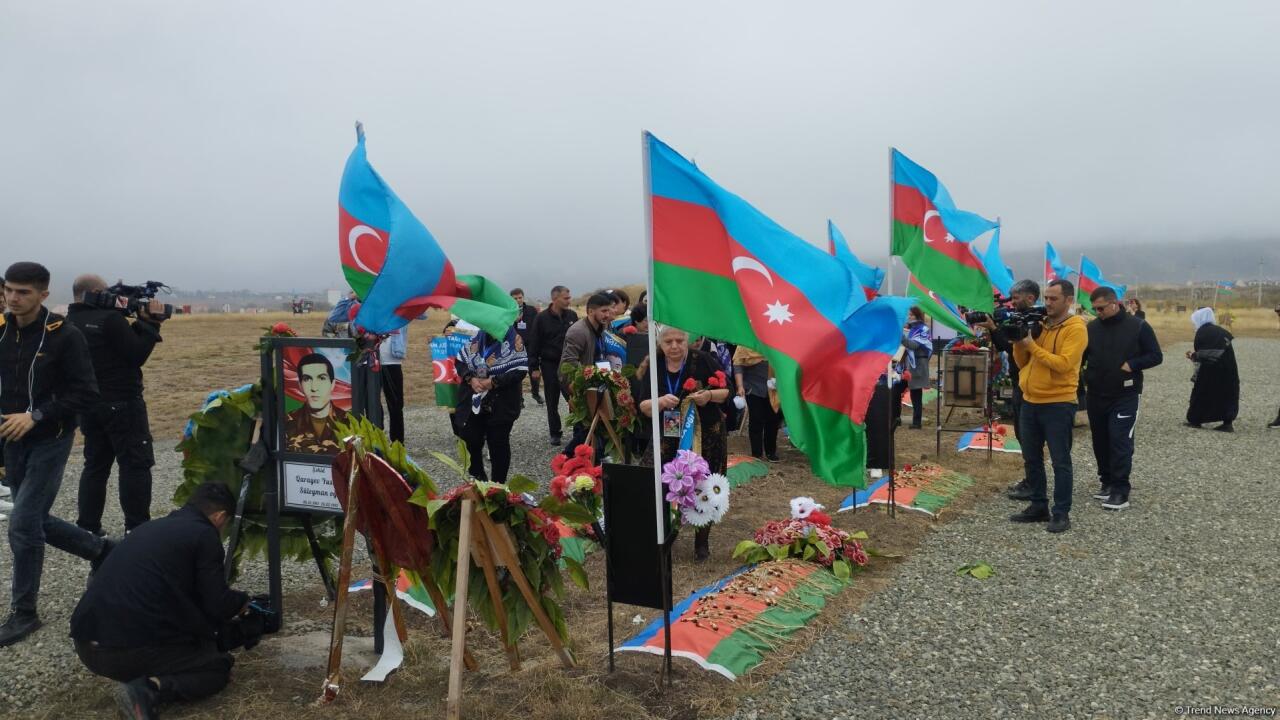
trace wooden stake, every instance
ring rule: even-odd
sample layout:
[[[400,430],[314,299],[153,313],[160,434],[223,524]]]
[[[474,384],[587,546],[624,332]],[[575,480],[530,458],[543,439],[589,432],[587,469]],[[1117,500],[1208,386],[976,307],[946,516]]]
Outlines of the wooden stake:
[[[507,538],[501,537],[498,529],[486,513],[480,512],[475,515],[484,532],[494,539],[493,544],[532,611],[536,620],[560,658],[563,668],[574,668],[574,661],[564,646],[552,622],[543,609],[538,595],[530,585]],[[470,507],[464,507],[464,523]],[[474,498],[474,490],[470,490],[467,494]]]
[[[470,552],[472,540],[473,500],[474,493],[470,493],[462,499],[455,592],[455,599],[447,701],[447,719],[452,720],[461,720],[462,669],[465,649],[466,621],[466,613],[470,567]]]
[[[490,599],[494,609],[500,632],[500,637],[508,658],[511,671],[520,671],[520,661],[516,646],[516,639],[510,636],[506,614],[502,599],[502,593],[498,583],[496,571],[489,549],[494,541],[483,530],[472,540],[473,552],[484,573]]]
[[[322,687],[321,703],[331,702],[339,693],[341,682],[341,659],[345,634],[348,589],[350,582],[351,564],[356,528],[356,515],[358,503],[357,482],[359,477],[358,466],[360,439],[356,438],[351,442],[357,447],[357,452],[353,454],[349,473],[347,494],[348,502],[343,528],[343,536],[334,613],[334,619],[326,679]]]

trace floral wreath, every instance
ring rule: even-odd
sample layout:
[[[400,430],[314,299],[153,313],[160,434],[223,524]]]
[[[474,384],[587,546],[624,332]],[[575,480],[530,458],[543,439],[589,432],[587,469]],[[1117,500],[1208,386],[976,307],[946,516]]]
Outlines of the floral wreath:
[[[570,424],[586,423],[588,409],[587,390],[604,390],[610,397],[614,416],[613,425],[619,435],[633,430],[639,420],[637,406],[628,381],[635,376],[634,367],[625,366],[620,370],[605,370],[593,365],[585,366],[565,364],[560,368],[569,394],[569,411],[566,422]],[[615,457],[622,456],[624,448],[609,447]],[[613,445],[610,438],[608,444]]]
[[[798,497],[791,500],[792,514],[791,519],[769,521],[756,532],[753,539],[740,542],[732,555],[750,563],[795,558],[829,567],[838,579],[847,580],[856,568],[864,567],[868,562],[868,555],[859,540],[867,538],[865,532],[853,533],[831,526],[831,518],[821,511],[825,508],[809,497]]]

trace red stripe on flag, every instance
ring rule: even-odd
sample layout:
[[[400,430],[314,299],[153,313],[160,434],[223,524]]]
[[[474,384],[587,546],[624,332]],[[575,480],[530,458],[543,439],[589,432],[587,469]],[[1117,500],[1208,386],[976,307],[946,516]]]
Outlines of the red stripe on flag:
[[[1047,281],[1051,281],[1057,279],[1056,273],[1054,270],[1051,262],[1046,260],[1044,274]]]
[[[861,424],[875,381],[887,365],[888,355],[874,352],[847,353],[845,335],[810,303],[803,293],[769,268],[729,235],[715,212],[706,206],[652,196],[654,261],[734,279],[753,331],[764,345],[785,354],[800,363],[802,399],[842,414]]]
[[[343,207],[339,204],[339,235],[340,261],[343,266],[359,272],[375,275],[381,270],[387,254],[389,236],[386,230],[371,227],[348,213]]]
[[[894,219],[908,225],[921,228],[925,245],[962,265],[985,271],[980,261],[971,251],[969,243],[957,240],[948,232],[933,203],[915,188],[895,183],[893,201]]]
[[[1078,278],[1078,291],[1087,294],[1091,294],[1093,290],[1099,287],[1099,283],[1081,273]]]

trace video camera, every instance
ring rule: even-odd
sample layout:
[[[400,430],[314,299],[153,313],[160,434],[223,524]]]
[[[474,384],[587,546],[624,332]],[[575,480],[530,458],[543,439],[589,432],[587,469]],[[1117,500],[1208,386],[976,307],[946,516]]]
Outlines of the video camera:
[[[1005,330],[1008,334],[1020,339],[1033,332],[1034,328],[1040,325],[1047,316],[1047,311],[1042,307],[1033,307],[1023,310],[1015,307],[1012,300],[997,293],[994,296],[996,306],[994,312],[990,314],[978,311],[966,312],[965,317],[966,323],[972,325],[984,322],[990,318],[996,325],[998,329]]]
[[[140,286],[131,286],[118,283],[103,291],[85,291],[84,300],[86,304],[101,308],[119,310],[132,317],[137,316],[140,309],[145,307],[160,291],[171,292],[171,288],[163,283],[156,281],[148,281]],[[162,314],[152,316],[159,320],[166,320],[173,315],[173,305],[165,304]]]
[[[260,642],[263,635],[276,633],[280,628],[280,617],[278,612],[271,608],[268,595],[256,595],[248,603],[248,612],[224,624],[217,634],[217,645],[220,651],[225,652],[240,648],[250,650]]]

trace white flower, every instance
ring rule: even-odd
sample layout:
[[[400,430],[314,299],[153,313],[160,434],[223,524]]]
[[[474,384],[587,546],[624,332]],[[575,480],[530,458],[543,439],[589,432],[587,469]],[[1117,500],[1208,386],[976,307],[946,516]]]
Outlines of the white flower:
[[[792,518],[798,520],[806,520],[813,511],[825,509],[823,505],[817,503],[813,498],[802,496],[791,499],[790,503]]]
[[[719,522],[727,511],[729,506],[729,496],[730,492],[728,480],[724,475],[713,473],[699,481],[695,489],[696,493],[694,505],[683,510],[683,518],[686,523],[699,527]]]

